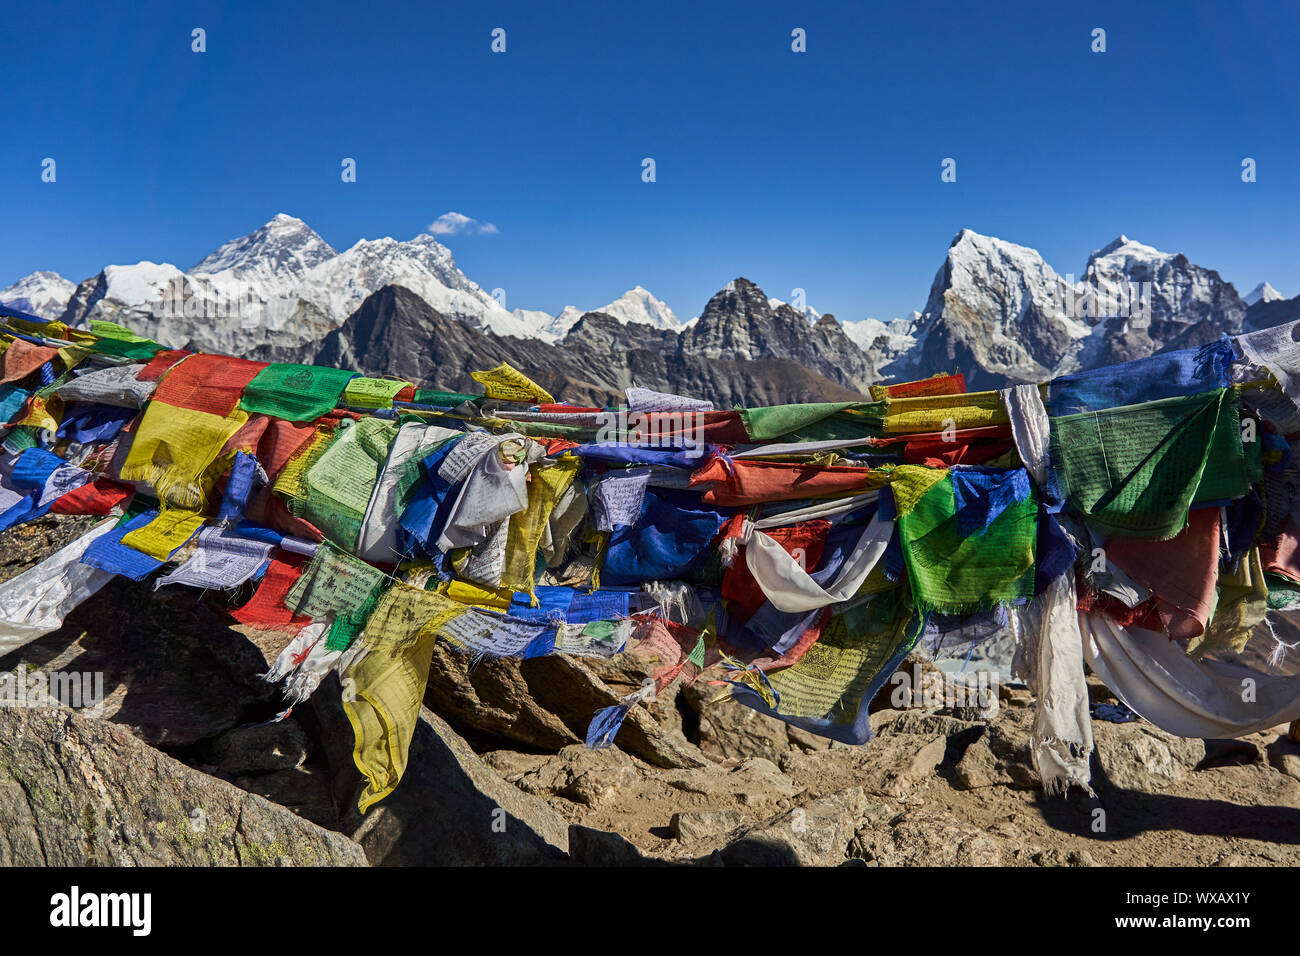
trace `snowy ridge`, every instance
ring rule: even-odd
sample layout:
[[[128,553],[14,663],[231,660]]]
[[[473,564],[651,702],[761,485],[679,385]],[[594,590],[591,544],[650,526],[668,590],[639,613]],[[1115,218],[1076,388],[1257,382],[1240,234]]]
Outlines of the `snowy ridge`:
[[[63,313],[76,287],[74,283],[52,271],[35,271],[0,291],[0,302],[12,308],[48,319],[58,319]]]

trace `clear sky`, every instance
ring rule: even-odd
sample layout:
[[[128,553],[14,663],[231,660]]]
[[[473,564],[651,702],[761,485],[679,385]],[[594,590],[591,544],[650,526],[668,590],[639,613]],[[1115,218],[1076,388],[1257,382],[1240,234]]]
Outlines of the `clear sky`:
[[[1289,296],[1300,292],[1300,85],[1295,61],[1300,12],[1296,3],[952,3],[430,2],[24,4],[3,0],[0,117],[8,140],[0,153],[0,287],[40,267],[80,281],[107,264],[153,259],[188,268],[223,241],[249,232],[280,211],[303,218],[340,251],[361,238],[411,238],[449,210],[495,225],[496,233],[446,237],[462,269],[481,286],[505,288],[509,308],[596,307],[640,283],[688,319],[729,279],[743,274],[780,299],[803,287],[810,305],[844,319],[898,316],[921,306],[952,237],[964,226],[1038,249],[1058,272],[1081,274],[1088,254],[1121,233],[1220,271],[1243,294],[1265,279]],[[957,182],[941,183],[941,161],[957,160]],[[1240,181],[1245,156],[1257,161],[1257,183]],[[357,160],[357,182],[340,181],[344,157]],[[190,51],[195,27],[206,29],[207,52]],[[491,31],[506,30],[506,53],[491,52]],[[56,159],[56,183],[40,181],[45,157]],[[791,51],[793,29],[806,30],[807,53]],[[1095,27],[1106,29],[1106,53],[1091,52]],[[645,157],[655,159],[657,182],[641,181]]]

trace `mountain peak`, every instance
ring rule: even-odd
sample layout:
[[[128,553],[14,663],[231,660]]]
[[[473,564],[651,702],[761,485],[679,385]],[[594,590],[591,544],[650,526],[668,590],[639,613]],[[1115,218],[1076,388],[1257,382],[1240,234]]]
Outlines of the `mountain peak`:
[[[1124,246],[1128,244],[1130,240],[1124,234],[1120,234],[1118,237],[1098,250],[1094,251],[1093,255],[1099,257],[1109,255]]]
[[[189,275],[227,273],[238,278],[253,277],[264,279],[299,278],[311,268],[334,257],[337,253],[302,220],[283,213],[277,213],[273,218],[250,234],[226,242],[190,269]]]
[[[75,289],[75,284],[53,271],[40,270],[23,277],[10,286],[0,291],[0,302],[11,308],[49,319],[56,319],[61,316]]]
[[[1166,253],[1121,234],[1115,239],[1101,248],[1092,252],[1088,261],[1089,266],[1097,260],[1114,257],[1118,259],[1139,260],[1161,260],[1174,258],[1174,256]]]
[[[1285,297],[1275,289],[1267,282],[1261,282],[1249,293],[1243,297],[1243,301],[1248,307],[1260,302],[1282,301]]]

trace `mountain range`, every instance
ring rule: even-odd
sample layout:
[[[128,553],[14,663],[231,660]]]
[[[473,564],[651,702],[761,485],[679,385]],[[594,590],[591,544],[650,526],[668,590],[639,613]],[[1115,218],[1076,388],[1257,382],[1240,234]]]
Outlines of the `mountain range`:
[[[889,321],[867,318],[846,322],[773,299],[744,277],[730,281],[687,323],[641,285],[591,311],[569,305],[558,313],[507,308],[461,272],[448,248],[426,233],[409,240],[362,240],[339,253],[302,221],[281,213],[252,233],[225,243],[186,271],[165,262],[112,265],[76,284],[49,270],[30,274],[0,292],[0,303],[83,327],[96,318],[115,321],[168,345],[284,361],[312,361],[395,375],[449,389],[472,389],[468,371],[510,361],[564,400],[603,403],[633,384],[708,398],[720,405],[851,399],[863,396],[869,384],[959,370],[972,388],[1000,387],[1210,341],[1222,334],[1264,328],[1300,317],[1300,296],[1288,300],[1264,282],[1244,298],[1218,272],[1122,236],[1092,253],[1080,281],[1059,274],[1033,249],[964,229],[952,241],[922,309]]]

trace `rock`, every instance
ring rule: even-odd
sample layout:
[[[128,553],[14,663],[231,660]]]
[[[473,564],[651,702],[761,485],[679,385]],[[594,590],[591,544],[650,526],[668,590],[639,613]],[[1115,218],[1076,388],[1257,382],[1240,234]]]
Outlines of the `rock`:
[[[421,708],[403,779],[395,790],[361,816],[354,805],[363,784],[352,760],[352,734],[342,708],[337,677],[330,675],[310,701],[320,722],[345,832],[361,845],[370,863],[381,865],[532,865],[565,863],[568,846],[568,824],[541,800],[522,792],[486,765],[445,721],[427,708]]]
[[[670,824],[674,836],[680,843],[686,843],[731,832],[743,822],[744,816],[741,812],[729,810],[712,810],[708,811],[687,811],[673,814]]]
[[[1090,703],[1118,703],[1118,699],[1108,686],[1093,674],[1087,674],[1086,681]]]
[[[774,802],[794,796],[798,788],[775,764],[763,758],[751,758],[728,772],[720,773],[712,767],[678,771],[661,775],[663,781],[676,790],[713,799],[726,798],[743,806],[751,806]]]
[[[952,784],[958,789],[969,790],[995,786],[1007,786],[1015,789],[1032,790],[1039,788],[1041,784],[1037,773],[1033,766],[1028,744],[1033,721],[1032,712],[1027,709],[1007,709],[1001,713],[1001,719],[988,725],[984,733],[967,745],[953,768]]]
[[[722,761],[762,757],[774,762],[791,746],[789,727],[786,723],[730,700],[716,700],[717,689],[702,684],[682,689],[682,700],[697,714],[699,746],[706,755]]]
[[[859,786],[870,794],[897,799],[909,799],[938,779],[934,771],[944,761],[948,745],[947,738],[939,735],[905,734],[900,733],[880,736],[859,747],[837,747],[816,753],[788,752],[780,760],[780,768],[801,788],[806,788],[816,797],[852,786]]]
[[[1205,755],[1196,769],[1202,770],[1214,767],[1262,763],[1265,757],[1256,743],[1252,741],[1237,739],[1204,739]]]
[[[1014,782],[1007,768],[1002,765],[992,751],[987,740],[983,736],[968,747],[954,768],[952,784],[958,790],[971,790],[994,786],[1013,786]]]
[[[541,796],[559,796],[590,807],[599,806],[633,787],[639,779],[638,769],[631,757],[614,747],[596,750],[578,744],[569,746],[521,774],[508,777],[524,792]]]
[[[308,738],[296,721],[286,719],[278,722],[244,725],[225,732],[211,744],[211,756],[221,773],[236,775],[291,769],[301,766],[307,757],[309,746]]]
[[[1142,721],[1120,724],[1095,721],[1093,727],[1096,750],[1096,761],[1103,773],[1094,775],[1093,788],[1108,787],[1146,792],[1158,792],[1196,768],[1205,756],[1204,740],[1178,738]]]
[[[1046,867],[1091,867],[1097,865],[1092,856],[1085,850],[1067,850],[1060,848],[1053,848],[1046,850],[1039,850],[1030,855],[1030,860],[1034,865]]]
[[[239,788],[263,797],[290,810],[300,816],[328,829],[339,829],[339,816],[333,802],[330,777],[327,771],[310,767],[297,767],[265,773],[236,777],[233,782]]]
[[[850,854],[883,866],[997,866],[1002,864],[1001,852],[993,839],[980,829],[958,819],[946,810],[915,810],[896,818],[887,830],[859,829],[849,848]]]
[[[720,851],[721,860],[728,866],[778,866],[782,865],[837,866],[845,860],[847,847],[862,819],[865,801],[861,787],[852,787],[811,801],[746,830]]]
[[[571,824],[567,839],[572,859],[577,864],[602,867],[619,866],[665,865],[660,861],[645,856],[635,845],[617,833]]]
[[[425,701],[430,708],[461,726],[546,750],[557,750],[582,739],[560,719],[540,704],[520,670],[520,661],[513,659],[488,659],[471,667],[471,659],[440,641],[435,644]]]
[[[1296,780],[1300,780],[1300,745],[1283,736],[1278,736],[1266,749],[1269,763],[1277,770]]]
[[[150,745],[172,748],[187,747],[213,737],[249,719],[272,716],[281,706],[279,691],[259,676],[268,669],[265,654],[236,629],[221,611],[210,606],[198,590],[173,586],[153,592],[148,582],[134,583],[118,577],[69,615],[64,627],[0,658],[0,670],[11,670],[22,663],[32,670],[102,674],[104,699],[101,716],[120,724]],[[287,643],[285,634],[275,637]]]
[[[553,751],[583,741],[591,719],[598,710],[619,703],[624,695],[608,687],[584,660],[555,654],[526,660],[510,659],[485,660],[470,668],[469,659],[440,642],[435,648],[425,703],[463,728]],[[632,708],[615,738],[619,747],[663,768],[704,766],[709,760],[676,729],[660,724],[643,704]]]
[[[831,749],[834,742],[827,738],[804,730],[792,725],[785,725],[789,742],[792,747],[806,753],[818,752]]]
[[[195,770],[148,746],[115,723],[83,717],[72,711],[0,708],[0,865],[84,866],[89,865],[208,866],[213,865],[365,865],[362,849],[342,835],[320,827],[267,800]]]

